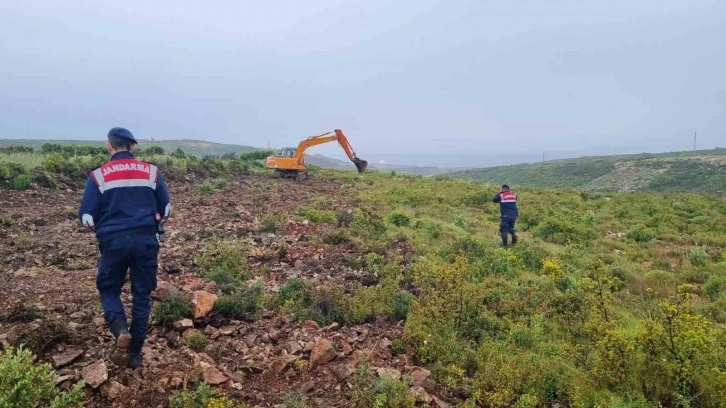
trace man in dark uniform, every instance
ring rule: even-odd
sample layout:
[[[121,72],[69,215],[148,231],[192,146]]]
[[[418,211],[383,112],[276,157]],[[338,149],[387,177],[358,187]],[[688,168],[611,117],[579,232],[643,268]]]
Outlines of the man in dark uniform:
[[[500,232],[502,239],[502,246],[506,247],[508,244],[508,234],[512,234],[512,245],[516,244],[518,240],[515,229],[515,223],[518,216],[517,195],[514,191],[510,190],[509,186],[505,184],[502,187],[499,193],[494,197],[493,202],[500,204],[501,221],[500,224]]]
[[[143,358],[141,352],[146,337],[151,309],[151,292],[156,289],[157,260],[159,243],[156,235],[160,224],[164,223],[171,213],[171,206],[167,187],[156,166],[136,160],[133,155],[137,142],[132,133],[124,128],[113,128],[108,133],[107,149],[111,157],[110,161],[92,172],[88,178],[79,211],[80,222],[90,230],[95,231],[101,254],[98,263],[98,272],[96,282],[104,312],[104,318],[115,338],[116,346],[128,350],[128,367],[135,368],[140,366]],[[130,328],[120,296],[129,269],[130,271],[132,302],[132,318]]]

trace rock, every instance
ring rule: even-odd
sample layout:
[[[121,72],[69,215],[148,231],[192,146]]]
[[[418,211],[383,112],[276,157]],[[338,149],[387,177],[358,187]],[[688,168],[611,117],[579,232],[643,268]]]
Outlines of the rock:
[[[219,331],[220,334],[225,336],[229,336],[233,335],[237,333],[238,328],[239,327],[230,325],[227,325],[220,328]]]
[[[340,347],[341,351],[344,355],[348,355],[352,353],[353,352],[353,348],[352,348],[347,340],[343,339],[340,342]]]
[[[242,365],[237,368],[241,371],[243,371],[247,372],[251,374],[259,374],[265,371],[261,368],[256,366],[250,365]]]
[[[174,327],[179,331],[183,331],[194,327],[193,321],[190,319],[183,319],[174,323]]]
[[[384,377],[386,376],[391,378],[395,380],[399,380],[401,377],[401,372],[398,370],[394,368],[384,367],[380,368],[377,368],[376,371],[379,377]]]
[[[158,281],[156,290],[152,292],[152,298],[156,300],[163,300],[169,296],[179,293],[179,289],[171,283],[164,281]]]
[[[204,287],[205,283],[203,279],[199,277],[188,277],[183,280],[183,284],[182,289],[187,292],[191,292],[195,291],[200,290]]]
[[[74,379],[75,377],[74,375],[68,374],[69,375],[64,375],[56,377],[56,385],[60,384],[66,381]]]
[[[328,326],[323,330],[328,331],[335,331],[339,329],[340,327],[339,323],[335,322],[334,322]]]
[[[415,397],[417,402],[420,402],[428,404],[433,401],[432,400],[432,399],[428,394],[422,387],[418,386],[414,386],[409,389],[409,393]]]
[[[195,291],[193,294],[193,315],[195,318],[199,318],[207,316],[212,309],[218,297],[215,295],[205,291]]]
[[[119,383],[115,381],[111,381],[106,383],[101,386],[101,394],[107,398],[111,400],[115,400],[119,398],[125,394],[125,393],[130,391],[130,389]]]
[[[311,353],[310,362],[310,370],[313,370],[319,366],[326,364],[334,358],[336,353],[334,348],[332,344],[328,340],[324,339],[320,339],[314,345]]]
[[[431,374],[429,370],[422,368],[415,368],[410,375],[413,386],[423,386],[426,380]]]
[[[79,311],[72,313],[70,316],[71,319],[82,319],[86,317],[86,313],[82,311]]]
[[[441,408],[450,408],[450,404],[447,403],[440,399],[435,396],[432,396],[433,401],[436,407]]]
[[[252,333],[245,337],[245,342],[249,348],[254,346],[257,339],[257,338],[256,334]]]
[[[297,341],[290,341],[285,345],[285,349],[287,350],[289,354],[296,354],[301,352],[302,348]]]
[[[204,333],[205,335],[209,336],[210,339],[215,340],[220,337],[221,334],[219,330],[213,326],[209,325],[205,328]]]
[[[98,360],[82,369],[82,378],[91,388],[95,389],[108,380],[108,373],[107,368],[103,360]]]
[[[183,383],[183,379],[180,377],[172,377],[172,378],[170,381],[170,387],[173,389],[177,389],[181,387]]]
[[[350,364],[346,365],[339,365],[332,368],[331,370],[339,382],[353,374],[357,370],[354,366]]]
[[[202,376],[205,382],[211,385],[219,385],[224,383],[229,380],[222,372],[215,367],[205,363],[200,364],[202,372]]]
[[[271,341],[275,342],[278,340],[279,336],[279,334],[277,330],[273,329],[271,329],[269,333],[268,331],[268,336]]]
[[[298,356],[293,355],[289,354],[285,354],[280,357],[273,362],[272,368],[276,375],[280,375],[284,373],[290,366],[294,362],[298,359]]]
[[[317,330],[320,328],[318,324],[314,321],[310,320],[307,320],[303,322],[302,327],[304,329],[308,329]]]
[[[382,349],[384,350],[389,348],[392,344],[391,340],[390,340],[387,338],[383,338],[378,342],[378,346]]]
[[[79,350],[70,349],[60,354],[52,356],[53,365],[56,369],[67,365],[74,361],[84,353],[84,350],[77,349]]]
[[[102,327],[106,325],[105,321],[103,317],[94,317],[93,320],[93,324],[98,327]]]

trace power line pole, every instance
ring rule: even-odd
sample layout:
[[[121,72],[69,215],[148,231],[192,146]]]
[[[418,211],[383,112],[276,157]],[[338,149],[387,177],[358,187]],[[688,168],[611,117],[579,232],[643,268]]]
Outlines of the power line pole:
[[[694,132],[693,145],[693,150],[695,151],[697,147],[697,132]]]

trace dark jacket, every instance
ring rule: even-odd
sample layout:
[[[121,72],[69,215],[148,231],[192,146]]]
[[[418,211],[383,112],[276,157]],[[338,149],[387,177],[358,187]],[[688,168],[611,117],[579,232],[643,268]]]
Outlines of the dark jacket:
[[[507,191],[503,191],[499,193],[494,197],[493,202],[500,204],[500,212],[503,217],[518,217],[517,194],[513,191],[509,190]]]
[[[131,152],[124,151],[115,153],[109,162],[91,173],[87,181],[78,215],[83,225],[95,231],[99,242],[119,232],[130,230],[151,230],[157,227],[157,214],[163,218],[168,217],[171,211],[170,201],[167,187],[156,166],[136,160]]]

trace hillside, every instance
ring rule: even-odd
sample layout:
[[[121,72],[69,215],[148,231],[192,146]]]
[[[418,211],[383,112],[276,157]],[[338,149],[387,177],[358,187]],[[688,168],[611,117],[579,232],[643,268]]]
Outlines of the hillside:
[[[242,145],[230,144],[226,144],[197,140],[186,139],[176,140],[147,140],[141,139],[139,142],[141,147],[145,148],[153,146],[161,146],[166,152],[171,152],[179,148],[185,152],[200,157],[207,155],[222,155],[226,153],[243,153],[259,149],[254,147]],[[55,143],[65,145],[90,145],[99,146],[103,145],[105,141],[62,140],[25,139],[0,139],[0,147],[13,145],[18,146],[25,146],[37,149],[46,143]]]
[[[453,168],[445,168],[429,166],[418,166],[369,162],[368,171],[393,172],[405,174],[431,176],[458,170]],[[325,156],[316,154],[312,155],[306,155],[304,163],[324,168],[344,170],[354,170],[354,166],[350,162],[329,158]]]
[[[574,188],[592,191],[704,191],[722,194],[726,193],[726,149],[718,148],[711,150],[650,154],[593,157],[559,160],[536,163],[473,169],[448,173],[444,175],[455,178],[463,178],[497,184],[527,185],[560,188]]]
[[[21,366],[10,352],[0,354],[0,397],[4,397],[2,384],[16,384],[29,396],[35,383],[79,402],[58,407],[280,408],[331,407],[363,408],[466,407],[724,407],[726,395],[726,202],[705,195],[685,193],[585,194],[523,186],[518,246],[501,249],[498,237],[499,209],[490,203],[492,187],[477,182],[375,173],[364,174],[314,168],[307,179],[287,180],[258,172],[238,159],[200,160],[196,157],[154,156],[167,180],[175,210],[166,227],[166,240],[161,248],[151,324],[141,369],[125,369],[125,353],[111,348],[112,338],[105,326],[96,288],[96,238],[79,225],[76,214],[87,170],[97,163],[71,153],[48,160],[39,172],[14,176],[16,165],[0,171],[0,179],[12,177],[11,190],[0,183],[0,265],[0,347],[7,352],[22,345],[36,355],[49,374],[41,379],[28,357]],[[43,188],[38,182],[52,178],[64,180],[61,188]],[[131,290],[123,289],[122,300],[129,307]],[[47,404],[14,404],[12,399],[6,406],[51,406]]]

